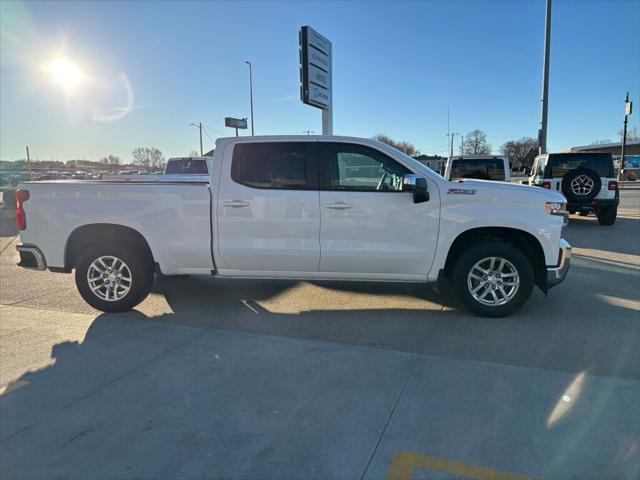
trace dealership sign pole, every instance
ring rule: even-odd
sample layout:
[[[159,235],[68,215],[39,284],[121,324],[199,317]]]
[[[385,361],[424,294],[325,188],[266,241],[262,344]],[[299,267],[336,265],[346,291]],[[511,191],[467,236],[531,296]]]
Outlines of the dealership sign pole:
[[[301,99],[303,103],[322,109],[322,135],[333,135],[332,114],[332,46],[330,41],[309,26],[302,26],[299,32],[300,60],[300,80],[301,84],[300,91]]]

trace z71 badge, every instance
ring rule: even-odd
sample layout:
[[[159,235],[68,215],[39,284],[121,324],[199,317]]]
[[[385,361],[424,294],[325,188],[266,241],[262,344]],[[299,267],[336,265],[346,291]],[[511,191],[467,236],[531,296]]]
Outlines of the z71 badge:
[[[473,195],[477,194],[475,189],[464,189],[454,188],[452,189],[448,189],[447,194],[464,195]]]

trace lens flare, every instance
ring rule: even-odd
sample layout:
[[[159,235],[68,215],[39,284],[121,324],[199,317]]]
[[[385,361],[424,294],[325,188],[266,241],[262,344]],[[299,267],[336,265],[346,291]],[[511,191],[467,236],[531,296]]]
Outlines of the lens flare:
[[[50,61],[47,67],[47,69],[51,75],[54,81],[58,83],[61,87],[67,91],[71,91],[77,87],[82,83],[84,76],[80,69],[66,58],[62,57],[57,57]]]

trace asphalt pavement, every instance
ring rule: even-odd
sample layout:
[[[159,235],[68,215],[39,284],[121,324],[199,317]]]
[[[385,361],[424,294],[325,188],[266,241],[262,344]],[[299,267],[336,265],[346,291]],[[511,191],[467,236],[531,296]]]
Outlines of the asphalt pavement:
[[[157,278],[152,295],[135,310],[124,314],[101,314],[85,304],[76,291],[72,275],[28,271],[15,267],[15,228],[11,215],[0,210],[0,479],[220,478],[234,479],[525,478],[636,479],[640,477],[640,188],[622,189],[618,221],[612,227],[599,226],[595,218],[572,216],[564,235],[574,247],[572,267],[565,282],[544,295],[537,290],[519,313],[506,319],[476,318],[442,300],[429,286],[414,284],[224,280],[203,277]]]

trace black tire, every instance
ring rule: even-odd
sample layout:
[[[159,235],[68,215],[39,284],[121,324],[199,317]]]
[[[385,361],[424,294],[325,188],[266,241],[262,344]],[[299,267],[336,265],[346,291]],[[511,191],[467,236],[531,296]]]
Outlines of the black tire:
[[[76,264],[75,273],[76,286],[83,299],[91,306],[103,312],[123,312],[131,309],[144,300],[151,290],[154,278],[153,261],[146,252],[130,245],[110,242],[94,245],[86,249],[80,256]],[[115,257],[123,261],[130,272],[131,281],[128,292],[120,299],[108,301],[100,297],[91,290],[87,274],[92,263],[99,258],[107,256]]]
[[[532,267],[526,256],[518,249],[510,244],[500,241],[492,241],[472,246],[459,256],[452,270],[452,282],[453,290],[460,303],[472,313],[479,316],[496,318],[509,316],[521,308],[531,295],[534,283],[534,275]],[[475,299],[469,289],[467,281],[470,270],[478,262],[489,257],[495,257],[504,258],[514,266],[519,276],[520,283],[514,295],[507,303],[500,305],[488,306]]]
[[[579,168],[570,171],[562,177],[562,191],[569,202],[583,202],[592,200],[600,191],[602,185],[600,177],[594,170],[585,168]],[[591,180],[592,185],[589,191],[580,194],[573,189],[572,182],[579,177],[585,177]]]
[[[612,207],[604,207],[600,209],[596,212],[599,224],[602,225],[609,226],[614,224],[616,220],[617,216],[617,205]]]

